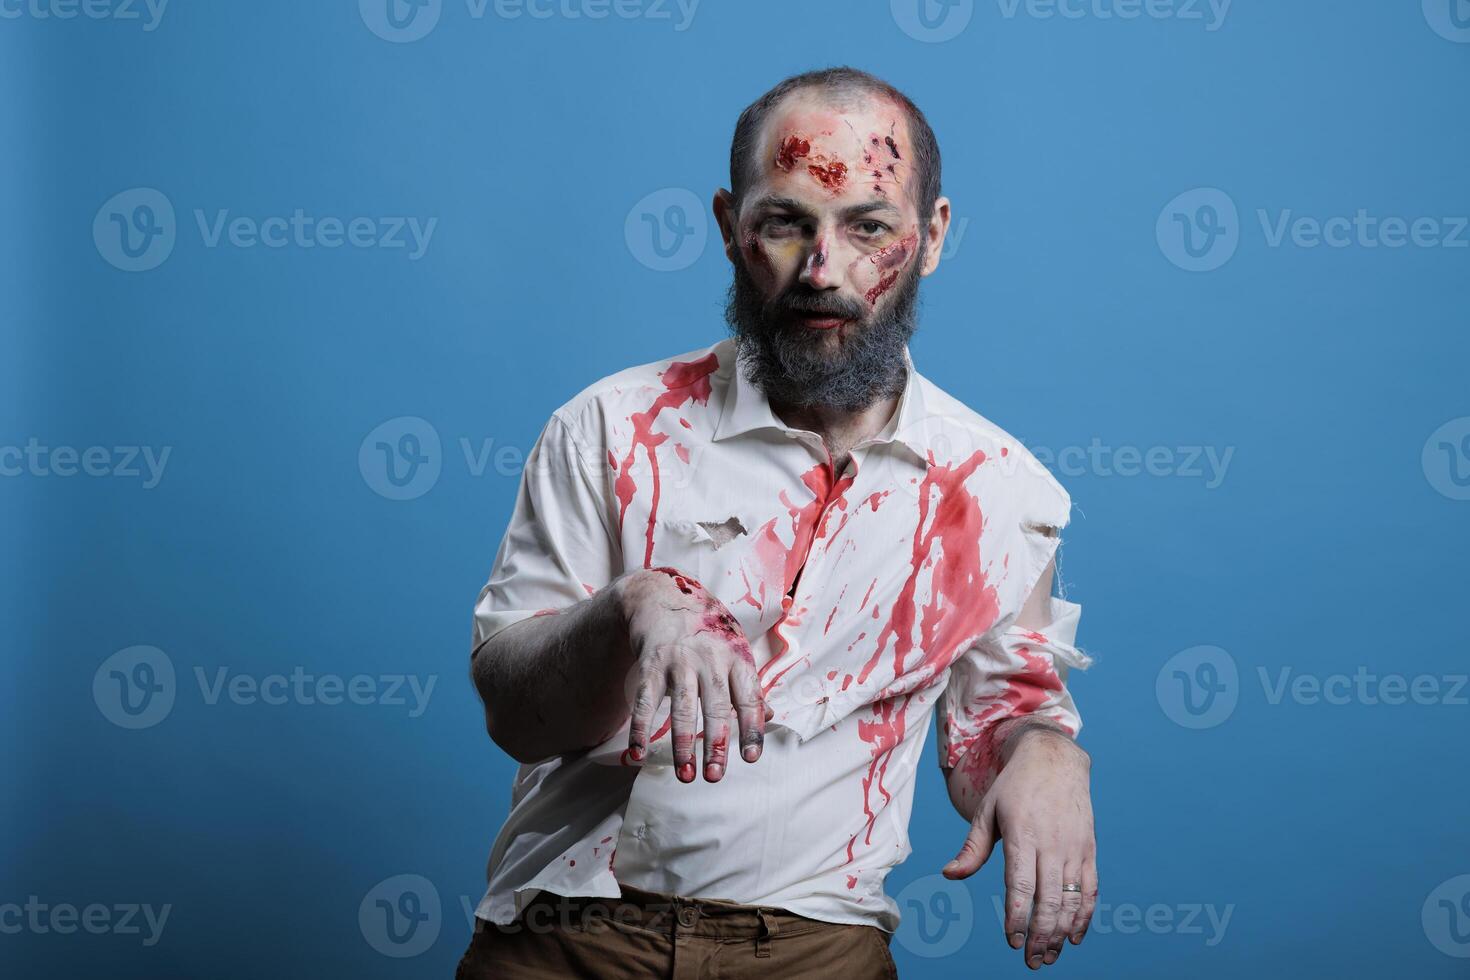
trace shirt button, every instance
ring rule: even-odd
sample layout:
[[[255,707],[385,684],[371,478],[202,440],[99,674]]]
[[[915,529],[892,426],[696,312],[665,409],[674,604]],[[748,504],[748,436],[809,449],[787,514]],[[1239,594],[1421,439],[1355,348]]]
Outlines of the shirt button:
[[[635,828],[634,833],[634,837],[640,841],[645,839],[647,834],[647,824],[642,824]]]
[[[697,915],[695,908],[686,906],[679,910],[678,917],[680,924],[686,928],[694,927]]]

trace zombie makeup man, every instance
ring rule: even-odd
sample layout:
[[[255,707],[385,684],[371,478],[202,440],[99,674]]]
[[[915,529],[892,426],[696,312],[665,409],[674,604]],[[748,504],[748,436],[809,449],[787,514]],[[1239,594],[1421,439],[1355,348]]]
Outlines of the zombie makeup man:
[[[782,101],[756,139],[745,168],[749,178],[733,191],[716,195],[715,208],[735,270],[726,313],[751,379],[773,400],[796,408],[816,404],[852,412],[901,390],[905,379],[903,349],[915,330],[918,280],[933,271],[948,220],[948,201],[922,203],[907,115],[899,104],[871,97],[834,99],[830,93],[799,92]]]

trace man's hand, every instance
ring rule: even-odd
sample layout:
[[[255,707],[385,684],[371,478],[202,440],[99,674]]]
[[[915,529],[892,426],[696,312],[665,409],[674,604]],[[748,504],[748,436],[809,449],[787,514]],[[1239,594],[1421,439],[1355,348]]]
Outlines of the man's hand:
[[[629,756],[641,761],[646,753],[653,716],[667,694],[670,698],[674,764],[677,778],[686,784],[696,779],[694,741],[701,707],[704,733],[704,777],[711,782],[719,781],[726,771],[732,712],[738,724],[742,759],[754,763],[761,755],[766,711],[752,653],[745,633],[726,607],[695,579],[672,568],[661,567],[634,572],[619,582],[619,592],[633,657],[636,688],[630,723]]]
[[[967,838],[957,857],[942,869],[946,878],[963,879],[975,873],[988,859],[998,837],[1003,842],[1006,890],[1005,934],[1012,948],[1025,947],[1024,960],[1031,969],[1055,962],[1062,950],[1064,937],[1076,945],[1084,939],[1095,906],[1098,889],[1095,838],[1089,788],[1090,757],[1063,733],[1035,725],[1014,732],[1007,762],[979,801]],[[1064,885],[1080,885],[1080,890],[1064,890]]]

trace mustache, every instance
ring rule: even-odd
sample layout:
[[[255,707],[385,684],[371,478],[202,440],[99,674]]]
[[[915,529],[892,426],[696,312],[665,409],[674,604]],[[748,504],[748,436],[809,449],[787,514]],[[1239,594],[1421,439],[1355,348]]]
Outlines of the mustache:
[[[861,321],[868,311],[855,300],[829,292],[819,292],[797,283],[766,303],[768,314],[789,316],[812,315]]]

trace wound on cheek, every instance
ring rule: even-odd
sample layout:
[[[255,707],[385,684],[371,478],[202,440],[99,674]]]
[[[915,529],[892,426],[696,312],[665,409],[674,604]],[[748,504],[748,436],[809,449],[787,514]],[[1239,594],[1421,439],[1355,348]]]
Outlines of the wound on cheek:
[[[865,299],[871,306],[898,281],[902,268],[909,260],[917,245],[917,235],[911,235],[874,253],[869,259],[880,274],[879,282],[866,292]]]

